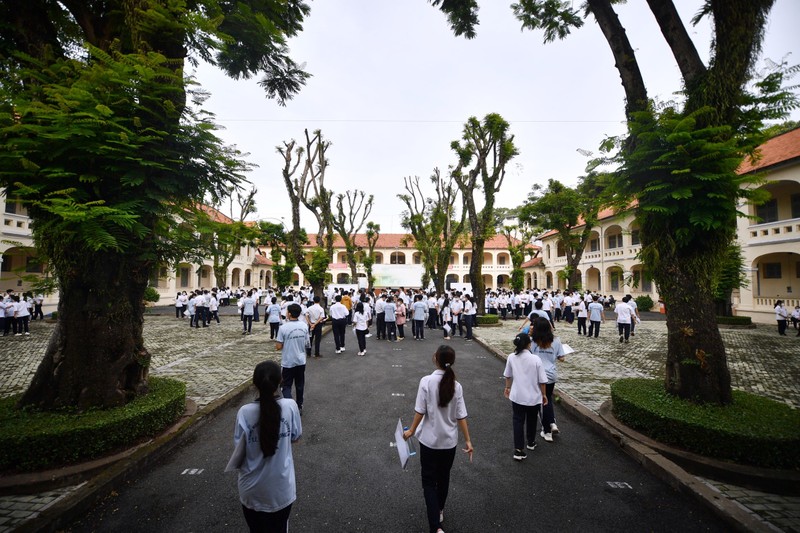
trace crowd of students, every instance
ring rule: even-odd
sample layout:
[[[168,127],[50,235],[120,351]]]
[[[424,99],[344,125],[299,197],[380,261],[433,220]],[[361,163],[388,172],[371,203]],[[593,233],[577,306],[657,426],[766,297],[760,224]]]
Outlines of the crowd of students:
[[[2,331],[2,336],[7,336],[12,335],[17,336],[30,335],[30,322],[39,319],[44,319],[42,308],[44,296],[40,294],[35,295],[29,291],[18,295],[14,289],[8,289],[0,301],[0,331]]]

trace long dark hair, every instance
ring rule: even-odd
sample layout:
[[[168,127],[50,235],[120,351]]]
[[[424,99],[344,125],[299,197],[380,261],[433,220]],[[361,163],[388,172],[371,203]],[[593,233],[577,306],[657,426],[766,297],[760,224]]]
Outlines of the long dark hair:
[[[531,328],[531,340],[537,344],[541,348],[549,348],[552,344],[554,340],[554,336],[550,322],[542,317],[536,317]]]
[[[281,409],[275,397],[275,393],[280,385],[281,381],[281,367],[273,361],[265,361],[258,364],[255,368],[253,376],[253,383],[259,391],[258,401],[260,406],[258,435],[261,449],[266,458],[275,455],[278,445],[281,416]]]
[[[525,333],[520,333],[514,338],[513,342],[515,349],[514,353],[517,355],[529,347],[531,343],[531,338]]]
[[[455,392],[455,386],[456,378],[452,366],[455,360],[455,351],[450,345],[440,345],[435,354],[436,360],[439,366],[443,369],[445,373],[439,385],[439,407],[443,408],[447,406],[454,396]]]

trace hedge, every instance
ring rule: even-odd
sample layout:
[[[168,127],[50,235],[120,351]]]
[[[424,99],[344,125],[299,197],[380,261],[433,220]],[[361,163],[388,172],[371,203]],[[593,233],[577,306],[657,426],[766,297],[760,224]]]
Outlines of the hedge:
[[[498,324],[499,317],[495,314],[488,314],[484,315],[476,315],[477,319],[477,325],[483,325]]]
[[[612,408],[614,416],[624,424],[662,443],[675,446],[704,456],[767,468],[800,469],[800,412],[782,403],[738,390],[733,390],[733,402],[730,406],[700,405],[668,395],[662,381],[639,378],[630,378],[617,381],[611,384]]]
[[[97,458],[117,449],[129,446],[141,440],[158,434],[181,416],[185,409],[186,385],[182,382],[167,378],[149,377],[150,392],[122,407],[105,410],[91,410],[80,414],[21,410],[14,408],[19,396],[0,399],[0,471],[30,471],[58,467],[73,463]]]
[[[144,301],[148,302],[157,303],[160,299],[160,295],[156,289],[150,286],[145,288],[144,297]]]
[[[639,311],[651,311],[655,304],[652,299],[649,295],[642,295],[635,298],[634,300],[636,304]]]
[[[752,325],[752,320],[750,316],[717,316],[716,320],[718,324],[727,325]]]

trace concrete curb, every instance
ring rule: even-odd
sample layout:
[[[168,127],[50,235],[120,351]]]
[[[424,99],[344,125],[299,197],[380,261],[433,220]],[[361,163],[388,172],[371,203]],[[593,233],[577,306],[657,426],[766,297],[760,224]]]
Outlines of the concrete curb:
[[[584,421],[597,433],[616,443],[630,456],[652,473],[675,489],[688,495],[706,506],[736,531],[741,532],[775,532],[780,530],[762,519],[738,503],[727,498],[713,488],[700,481],[693,475],[645,444],[637,441],[619,431],[597,414],[563,391],[559,391],[560,405],[571,413]],[[474,340],[504,362],[508,356],[488,344],[479,337]]]

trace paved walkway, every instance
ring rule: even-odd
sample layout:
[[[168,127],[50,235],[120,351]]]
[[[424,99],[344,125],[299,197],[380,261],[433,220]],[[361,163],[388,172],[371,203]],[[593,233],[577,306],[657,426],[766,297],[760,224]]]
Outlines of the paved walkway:
[[[254,335],[242,336],[239,323],[234,316],[222,316],[222,324],[203,329],[189,329],[187,321],[168,316],[147,315],[145,323],[145,343],[153,355],[152,375],[170,375],[187,382],[187,395],[202,407],[225,394],[250,378],[253,366],[267,356],[275,357],[269,339],[269,328],[261,324],[254,326]],[[556,333],[576,351],[560,368],[559,387],[594,411],[609,397],[608,384],[621,377],[632,376],[658,377],[662,375],[664,354],[666,347],[666,327],[664,322],[643,321],[629,344],[620,344],[611,323],[604,324],[599,340],[577,336],[576,327],[558,323]],[[800,409],[800,337],[778,337],[774,327],[760,326],[750,330],[723,330],[734,387],[765,395]],[[31,379],[49,338],[53,324],[34,321],[28,337],[8,337],[0,341],[0,397],[22,392]],[[701,480],[784,531],[800,531],[800,498],[770,495],[708,480]],[[10,530],[70,492],[69,488],[38,495],[0,497],[0,533]],[[510,321],[498,327],[476,328],[476,335],[505,354],[512,351],[511,341],[519,325]],[[451,343],[463,342],[456,337]]]

